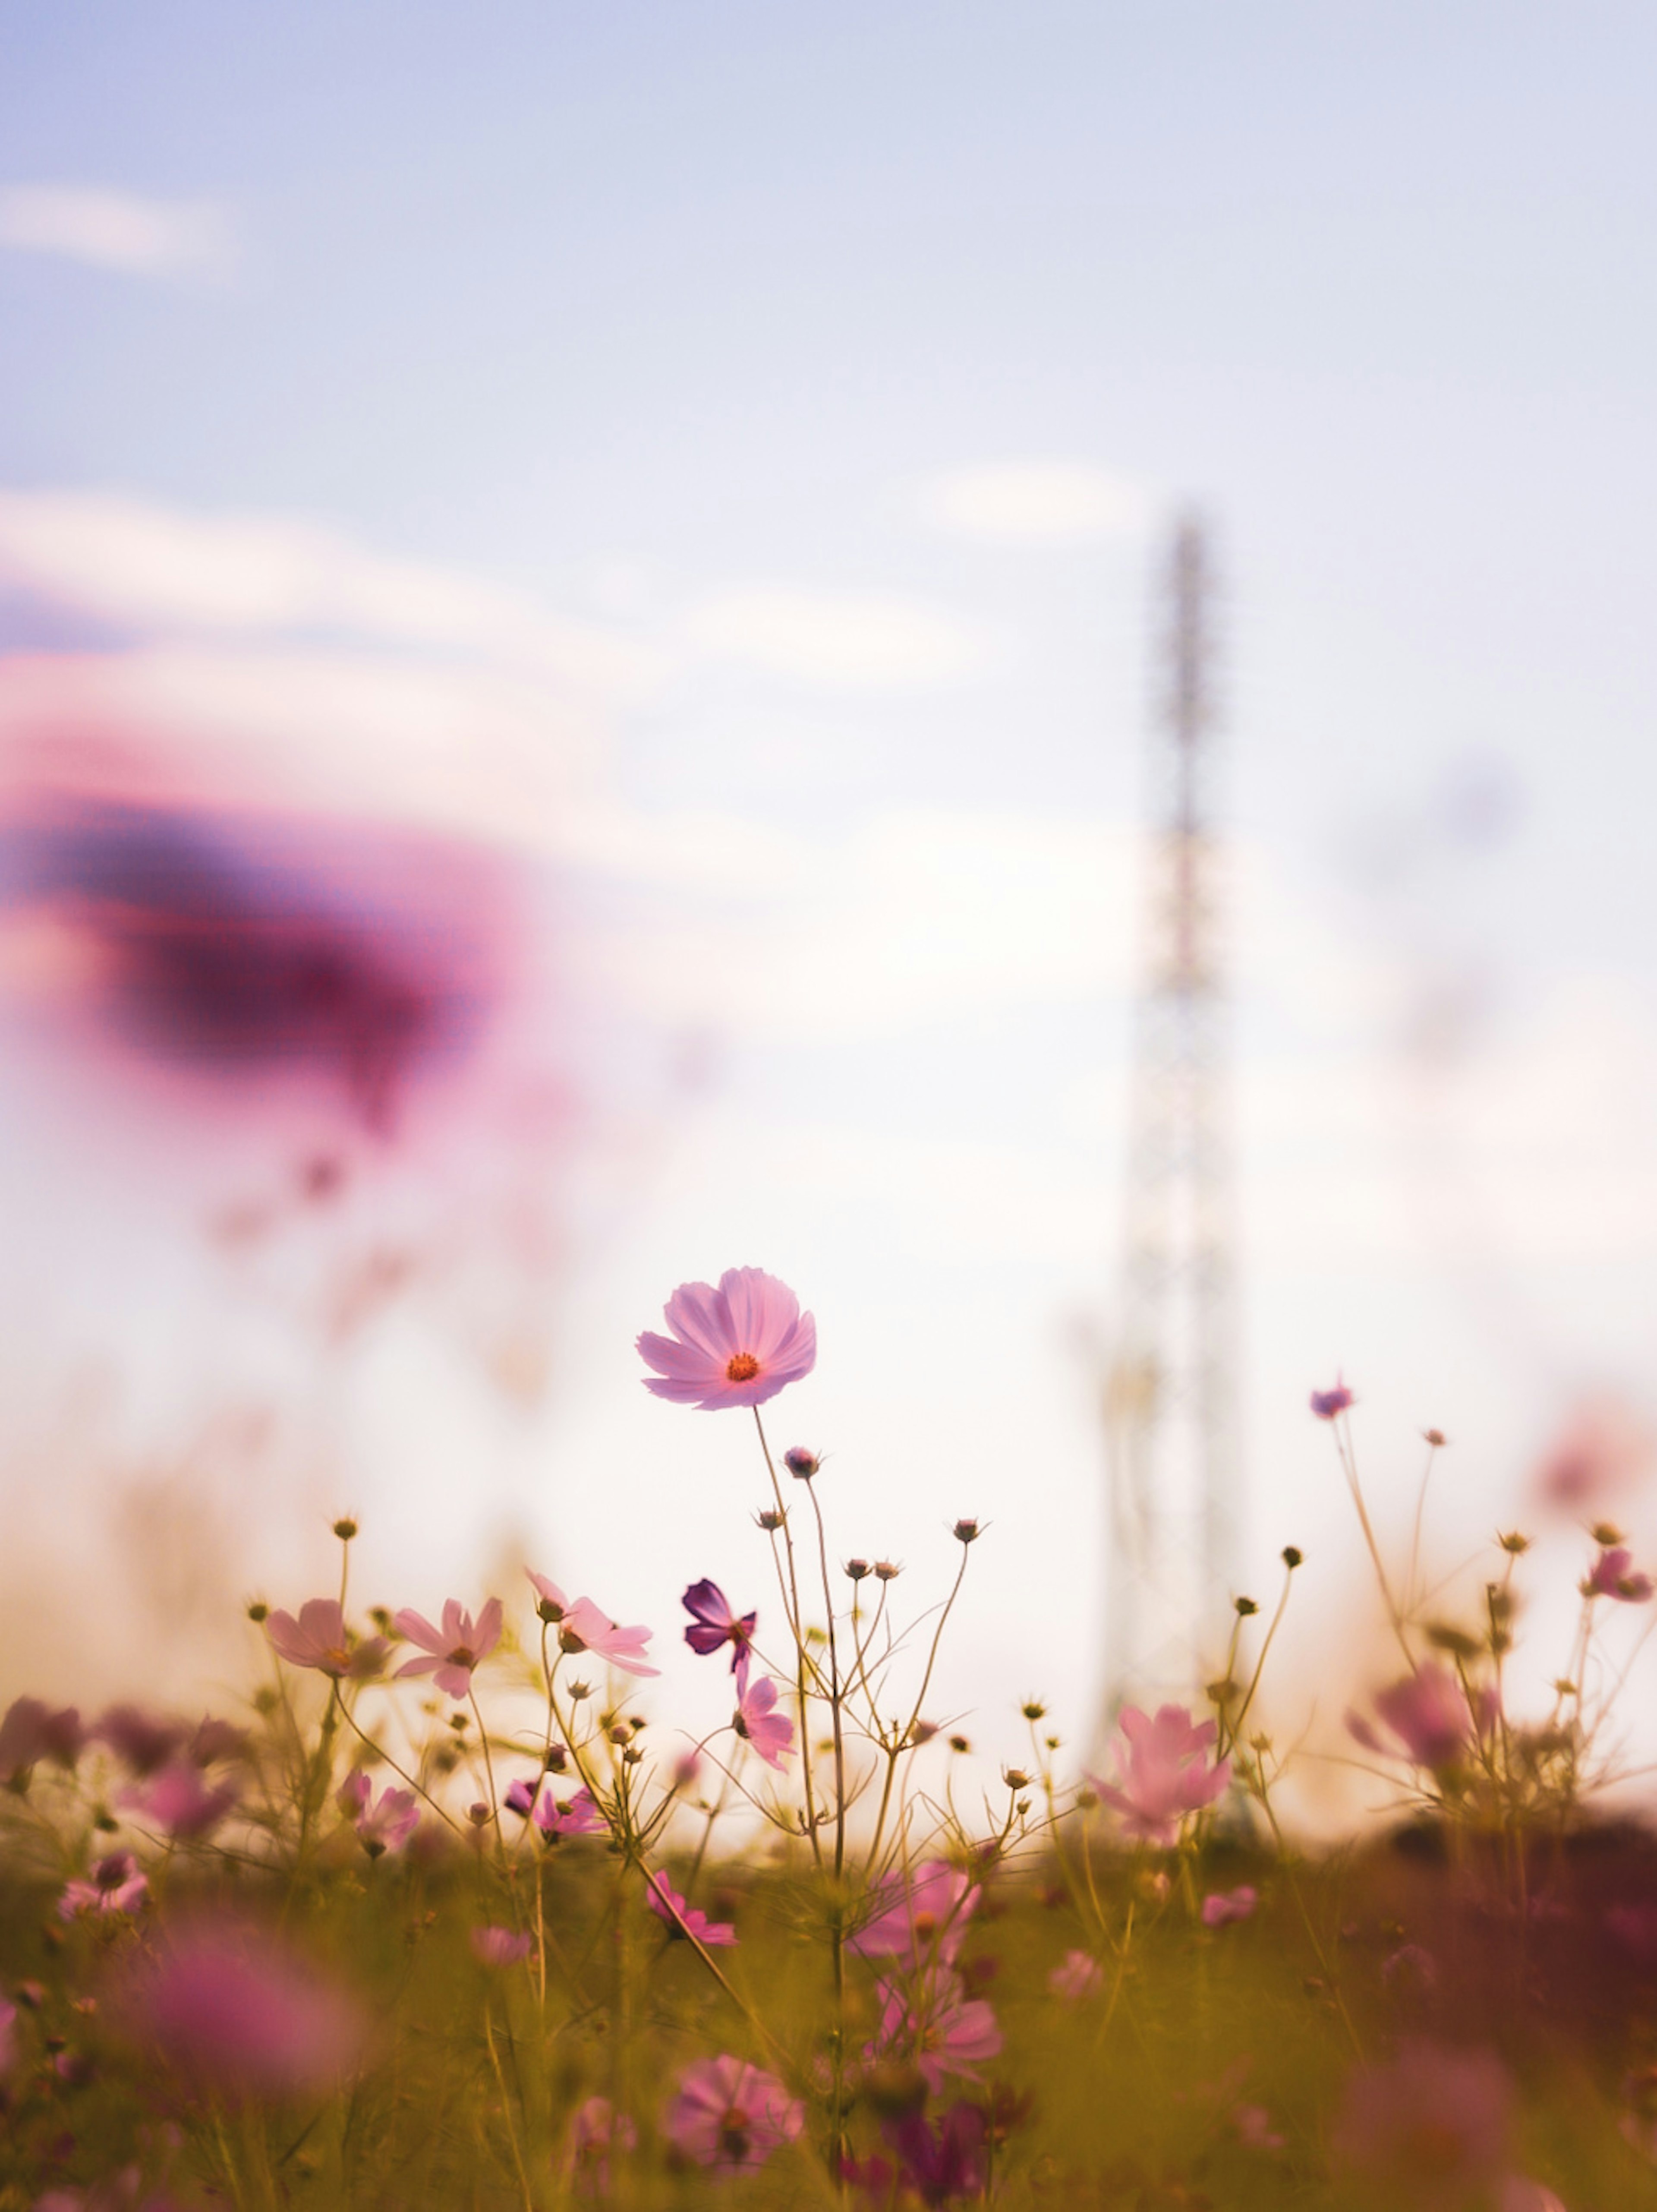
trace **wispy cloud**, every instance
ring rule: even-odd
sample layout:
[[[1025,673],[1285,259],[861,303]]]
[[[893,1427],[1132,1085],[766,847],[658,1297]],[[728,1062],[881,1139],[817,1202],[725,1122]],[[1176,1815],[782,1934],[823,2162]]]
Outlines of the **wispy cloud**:
[[[815,685],[851,690],[908,689],[952,681],[968,672],[982,658],[981,641],[947,610],[895,595],[836,593],[768,585],[726,589],[693,607],[682,625],[685,640],[694,649]]]
[[[167,278],[223,274],[234,262],[236,240],[227,211],[209,203],[164,201],[114,190],[72,185],[19,185],[0,189],[0,246],[57,256],[138,276]]]
[[[939,476],[925,489],[923,509],[934,526],[957,535],[986,540],[1034,545],[1069,544],[1139,532],[1153,518],[1157,502],[1149,487],[1085,462],[1030,461],[967,467]]]

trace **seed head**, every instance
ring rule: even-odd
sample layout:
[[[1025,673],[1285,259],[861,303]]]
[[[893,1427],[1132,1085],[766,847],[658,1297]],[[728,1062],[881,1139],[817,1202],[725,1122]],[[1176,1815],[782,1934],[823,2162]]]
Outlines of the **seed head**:
[[[855,1558],[845,1563],[844,1571],[847,1577],[854,1582],[858,1582],[866,1577],[871,1571],[871,1565],[865,1559]]]
[[[1281,1556],[1286,1567],[1292,1571],[1299,1567],[1303,1562],[1303,1554],[1299,1547],[1290,1545],[1284,1547]]]
[[[819,1455],[805,1448],[798,1445],[787,1449],[783,1455],[784,1464],[797,1480],[810,1480],[818,1473],[821,1462]]]
[[[901,1571],[901,1565],[889,1560],[879,1560],[875,1563],[873,1571],[877,1577],[886,1583],[896,1577]]]
[[[961,1518],[954,1525],[952,1534],[964,1545],[969,1545],[976,1540],[980,1532],[980,1524],[976,1518]]]
[[[334,1534],[343,1542],[349,1542],[358,1533],[358,1523],[353,1516],[346,1516],[338,1519],[332,1524]]]
[[[1258,1613],[1259,1607],[1255,1601],[1247,1596],[1239,1596],[1234,1601],[1235,1610],[1239,1618],[1247,1618]]]
[[[260,1600],[251,1602],[246,1608],[247,1619],[256,1624],[262,1624],[267,1619],[270,1608],[265,1601]]]

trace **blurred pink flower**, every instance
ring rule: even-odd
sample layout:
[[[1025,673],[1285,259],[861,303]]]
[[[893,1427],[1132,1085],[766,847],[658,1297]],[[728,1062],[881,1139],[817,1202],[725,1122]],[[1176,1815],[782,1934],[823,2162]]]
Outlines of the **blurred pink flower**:
[[[132,1913],[149,1895],[149,1884],[131,1853],[121,1850],[94,1862],[88,1879],[70,1881],[58,1902],[58,1915],[66,1920],[83,1912],[108,1913]]]
[[[671,1936],[692,1937],[705,1947],[732,1946],[737,1942],[733,1924],[711,1922],[700,1909],[690,1908],[661,1874],[646,1875],[648,1907],[667,1925]]]
[[[337,1794],[337,1804],[352,1824],[369,1857],[376,1857],[405,1844],[419,1824],[420,1812],[415,1792],[388,1786],[373,1800],[369,1776],[360,1767],[354,1769]]]
[[[178,1761],[123,1794],[120,1802],[143,1821],[176,1838],[188,1838],[205,1835],[222,1820],[235,1802],[239,1793],[234,1784],[227,1783],[209,1790],[204,1786],[198,1769],[186,1761]]]
[[[784,1758],[792,1753],[793,1722],[773,1711],[778,1698],[777,1684],[768,1676],[750,1686],[743,1681],[733,1725],[738,1735],[750,1742],[758,1755],[774,1768],[780,1771]]]
[[[549,1840],[604,1832],[604,1821],[588,1789],[581,1788],[569,1801],[556,1801],[549,1787],[544,1787],[533,1814],[534,1824]]]
[[[1085,1950],[1071,1949],[1066,1953],[1064,1960],[1049,1972],[1047,1982],[1049,1990],[1063,2001],[1071,2003],[1079,2002],[1099,1987],[1102,1979],[1102,1970],[1097,1961]]]
[[[74,1768],[87,1737],[76,1708],[53,1710],[38,1699],[22,1696],[13,1702],[0,1722],[0,1783],[9,1783],[46,1756],[65,1769]]]
[[[1129,1834],[1156,1843],[1172,1844],[1181,1818],[1217,1801],[1230,1780],[1229,1759],[1210,1767],[1205,1755],[1217,1736],[1213,1721],[1198,1724],[1185,1708],[1168,1703],[1161,1707],[1153,1719],[1134,1706],[1123,1707],[1118,1720],[1126,1748],[1116,1747],[1116,1784],[1089,1777],[1100,1797],[1121,1814]]]
[[[757,2169],[775,2149],[799,2136],[805,2118],[803,2103],[788,2096],[780,2081],[752,2065],[728,2054],[692,2063],[680,2076],[677,2094],[666,2114],[664,2130],[674,2148],[696,2162],[725,2172]]]
[[[355,1643],[347,1626],[340,1602],[331,1599],[313,1599],[301,1606],[298,1620],[284,1611],[271,1612],[265,1623],[268,1639],[281,1657],[296,1667],[319,1670],[332,1679],[362,1680],[380,1671],[388,1647],[380,1636]]]
[[[171,1759],[188,1733],[181,1723],[153,1717],[128,1704],[109,1708],[88,1732],[89,1738],[104,1741],[136,1773],[142,1776],[155,1771]]]
[[[1582,1585],[1582,1595],[1600,1595],[1626,1602],[1644,1602],[1652,1596],[1654,1585],[1648,1574],[1631,1572],[1631,1553],[1624,1547],[1603,1548],[1594,1566]]]
[[[149,2053],[158,2054],[199,2085],[225,2093],[272,2096],[316,2091],[333,2083],[356,2062],[364,2041],[364,2021],[358,2007],[337,1986],[316,1975],[295,1954],[258,1929],[222,1921],[174,1929],[167,1948],[132,1972],[112,2006],[117,2020]]]
[[[488,1600],[476,1620],[452,1599],[445,1601],[440,1630],[412,1608],[401,1609],[394,1617],[397,1628],[410,1641],[422,1647],[428,1656],[405,1662],[398,1670],[398,1679],[428,1673],[434,1675],[436,1686],[455,1700],[464,1700],[470,1692],[472,1671],[498,1644],[501,1632],[502,1605],[497,1597]]]
[[[1657,1440],[1632,1407],[1613,1398],[1580,1401],[1545,1452],[1533,1480],[1543,1503],[1577,1516],[1599,1510],[1646,1483],[1657,1455]]]
[[[16,2007],[8,2001],[0,1998],[0,2079],[10,2072],[17,2063],[18,2054],[15,2034]]]
[[[488,1967],[503,1968],[519,1962],[527,1958],[534,1948],[534,1940],[527,1934],[519,1934],[504,1928],[492,1925],[475,1928],[470,1932],[470,1945],[476,1957]]]
[[[1398,1756],[1399,1747],[1416,1765],[1435,1771],[1455,1765],[1466,1752],[1472,1729],[1466,1697],[1457,1677],[1448,1667],[1429,1660],[1417,1671],[1375,1694],[1374,1701],[1377,1712],[1397,1741],[1388,1746],[1363,1716],[1348,1712],[1348,1730],[1365,1747],[1386,1756]]]
[[[1392,2063],[1357,2068],[1350,2078],[1332,2141],[1338,2163],[1356,2172],[1391,2204],[1408,2205],[1412,2212],[1447,2212],[1499,2185],[1506,2171],[1513,2098],[1504,2068],[1491,2052],[1418,2043],[1405,2045]]]
[[[586,1650],[636,1676],[654,1677],[661,1671],[645,1662],[644,1649],[654,1632],[643,1626],[622,1627],[613,1622],[588,1596],[569,1601],[555,1583],[532,1571],[525,1571],[537,1594],[537,1612],[542,1619],[558,1626],[560,1649],[568,1653]]]
[[[816,1355],[814,1317],[801,1314],[793,1291],[762,1270],[747,1267],[726,1270],[717,1289],[703,1282],[682,1285],[669,1298],[665,1311],[671,1338],[646,1332],[637,1339],[637,1350],[656,1374],[645,1378],[646,1388],[662,1398],[707,1410],[760,1405],[812,1370]]]
[[[876,1984],[883,2008],[875,2037],[864,2049],[866,2060],[898,2054],[911,2058],[934,2095],[942,2094],[944,2079],[951,2074],[975,2082],[981,2064],[1000,2053],[1003,2039],[990,2004],[968,1997],[960,1977],[947,1968],[920,1978],[907,1990],[884,1978]]]
[[[1254,1911],[1257,1902],[1257,1893],[1252,1886],[1243,1885],[1229,1893],[1212,1892],[1204,1899],[1200,1911],[1200,1917],[1206,1928],[1214,1929],[1247,1918]]]
[[[604,2198],[611,2192],[610,2157],[614,2152],[629,2152],[636,2147],[637,2135],[633,2120],[624,2113],[617,2113],[608,2098],[595,2094],[578,2106],[572,2120],[568,2160],[577,2194]]]
[[[737,1616],[718,1584],[705,1577],[687,1588],[681,1601],[694,1619],[684,1632],[685,1640],[699,1656],[709,1656],[728,1641],[732,1644],[731,1668],[734,1673],[746,1657],[756,1623],[756,1611]]]
[[[1529,2177],[1512,2172],[1504,2179],[1496,2202],[1496,2212],[1567,2212],[1563,2202],[1552,2191]]]
[[[1269,2112],[1265,2106],[1244,2103],[1235,2107],[1231,2116],[1232,2124],[1238,2140],[1245,2148],[1260,2150],[1275,2150],[1284,2148],[1285,2137],[1271,2127]]]
[[[1310,1409],[1318,1419],[1332,1421],[1349,1409],[1356,1401],[1354,1394],[1338,1374],[1334,1387],[1327,1391],[1312,1391],[1309,1401]]]
[[[979,1893],[966,1873],[939,1859],[924,1863],[907,1881],[901,1874],[879,1886],[871,1895],[871,1917],[849,1940],[847,1948],[864,1956],[895,1955],[910,1966],[952,1965],[964,1939],[966,1925],[976,1906]]]

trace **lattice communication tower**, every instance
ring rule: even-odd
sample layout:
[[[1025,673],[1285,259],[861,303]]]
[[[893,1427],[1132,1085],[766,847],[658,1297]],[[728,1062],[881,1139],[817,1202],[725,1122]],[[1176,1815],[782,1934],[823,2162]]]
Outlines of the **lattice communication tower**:
[[[1199,521],[1188,517],[1175,527],[1159,603],[1160,651],[1150,767],[1147,935],[1133,1040],[1119,1328],[1107,1372],[1108,1558],[1103,1724],[1124,1701],[1191,1695],[1202,1653],[1224,1632],[1241,1507],[1235,1348],[1236,1319],[1228,1025],[1218,862],[1212,823],[1216,719],[1211,662],[1213,582],[1207,540]]]

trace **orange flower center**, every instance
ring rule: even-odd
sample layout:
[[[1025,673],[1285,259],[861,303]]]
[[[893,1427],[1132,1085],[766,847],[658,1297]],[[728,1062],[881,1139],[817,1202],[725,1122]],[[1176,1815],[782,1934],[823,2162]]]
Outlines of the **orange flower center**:
[[[726,1374],[727,1379],[735,1383],[745,1382],[754,1378],[759,1373],[759,1362],[751,1353],[739,1352],[732,1357],[727,1364]]]
[[[350,1655],[344,1646],[329,1647],[325,1653],[321,1670],[343,1674],[349,1672],[350,1665]]]
[[[918,1941],[927,1942],[937,1933],[938,1923],[936,1915],[926,1911],[921,1911],[913,1917],[913,1935]]]

